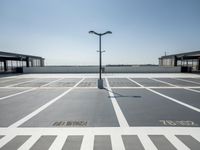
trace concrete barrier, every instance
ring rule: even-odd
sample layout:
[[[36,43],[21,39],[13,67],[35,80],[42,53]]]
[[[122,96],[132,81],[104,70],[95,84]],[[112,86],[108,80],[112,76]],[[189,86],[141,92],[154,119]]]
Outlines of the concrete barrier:
[[[23,73],[97,73],[98,71],[98,67],[96,66],[46,66],[44,67],[23,67]]]
[[[123,66],[117,67],[119,66],[104,66],[104,72],[107,73],[177,73],[181,72],[181,67],[172,67],[154,66]],[[97,66],[46,66],[44,67],[23,67],[23,73],[98,73],[99,71],[99,67]]]
[[[129,67],[106,67],[105,70],[106,73],[176,73],[181,72],[181,67],[171,67],[155,66],[131,66]]]

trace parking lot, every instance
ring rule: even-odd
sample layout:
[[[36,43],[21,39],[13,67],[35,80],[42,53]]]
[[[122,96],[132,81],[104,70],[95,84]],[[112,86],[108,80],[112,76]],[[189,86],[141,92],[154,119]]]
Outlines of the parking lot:
[[[103,75],[104,83],[104,89],[98,89],[97,84],[98,74],[25,74],[23,75],[0,77],[0,150],[12,150],[16,149],[23,150],[28,149],[35,150],[44,149],[57,150],[61,149],[74,150],[141,150],[147,149],[152,150],[173,150],[177,149],[184,150],[189,149],[196,150],[200,150],[200,76],[193,74],[107,74]]]

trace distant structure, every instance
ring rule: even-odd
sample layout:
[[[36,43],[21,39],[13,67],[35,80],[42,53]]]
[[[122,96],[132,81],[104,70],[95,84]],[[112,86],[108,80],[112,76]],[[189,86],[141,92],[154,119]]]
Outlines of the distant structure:
[[[27,55],[14,53],[4,52],[0,51],[0,72],[22,72],[22,67],[43,67],[44,65],[44,58],[37,56]]]
[[[162,66],[171,66],[169,67],[176,66],[181,66],[182,68],[182,72],[200,71],[200,51],[194,51],[192,52],[182,53],[170,55],[163,56],[159,58],[159,65]]]

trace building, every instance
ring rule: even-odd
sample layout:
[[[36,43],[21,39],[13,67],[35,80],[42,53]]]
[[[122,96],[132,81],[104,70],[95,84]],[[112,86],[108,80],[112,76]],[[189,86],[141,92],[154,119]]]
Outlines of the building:
[[[159,65],[162,66],[180,66],[182,67],[182,71],[184,72],[191,71],[200,71],[200,51],[194,51],[192,52],[182,53],[171,55],[161,56],[163,57],[159,58]]]
[[[40,67],[44,66],[44,58],[37,56],[27,55],[14,53],[4,52],[0,51],[0,72],[22,72],[22,67]]]

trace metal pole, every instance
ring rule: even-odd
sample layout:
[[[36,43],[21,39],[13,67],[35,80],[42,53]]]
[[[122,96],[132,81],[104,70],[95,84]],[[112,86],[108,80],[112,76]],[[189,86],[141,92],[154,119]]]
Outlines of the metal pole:
[[[88,32],[99,36],[99,72],[98,87],[99,89],[103,89],[103,81],[101,76],[102,70],[102,58],[101,43],[101,36],[108,34],[112,34],[112,32],[110,31],[108,31],[104,33],[97,33],[94,31],[90,31]]]
[[[101,81],[101,66],[102,68],[101,61],[101,35],[99,35],[99,78]]]

